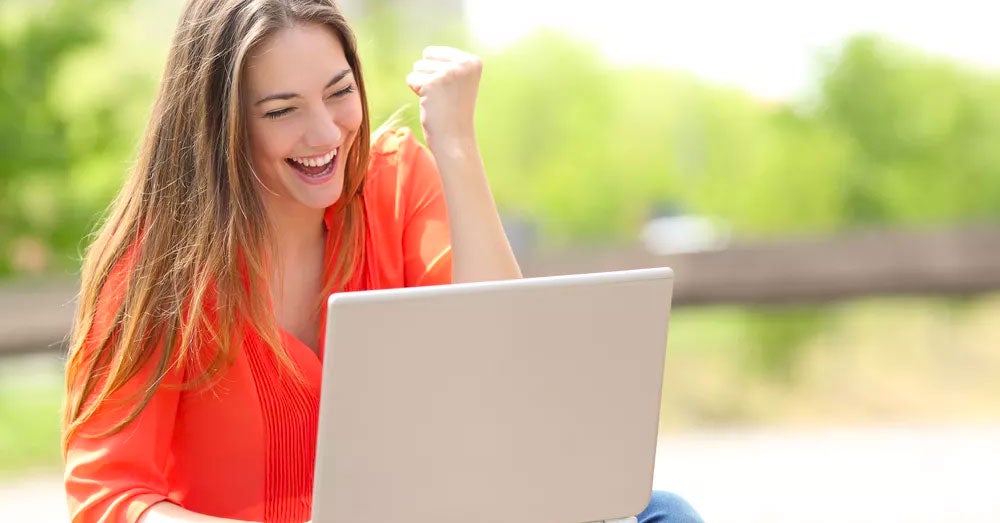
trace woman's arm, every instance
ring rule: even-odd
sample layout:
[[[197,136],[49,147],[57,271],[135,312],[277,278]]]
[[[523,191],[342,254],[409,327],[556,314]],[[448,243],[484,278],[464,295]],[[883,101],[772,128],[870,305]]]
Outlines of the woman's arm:
[[[467,143],[452,143],[445,147],[430,147],[441,174],[448,211],[453,254],[453,279],[454,283],[521,278],[521,272],[502,226],[475,140],[471,138]]]
[[[137,523],[248,523],[241,520],[227,519],[204,515],[189,511],[169,502],[164,501],[151,506],[140,518]]]
[[[420,97],[421,119],[426,139],[442,178],[449,219],[453,258],[452,278],[455,283],[490,280],[521,278],[521,272],[502,226],[489,185],[474,133],[473,116],[482,64],[476,56],[448,47],[427,47],[407,79],[409,86]]]

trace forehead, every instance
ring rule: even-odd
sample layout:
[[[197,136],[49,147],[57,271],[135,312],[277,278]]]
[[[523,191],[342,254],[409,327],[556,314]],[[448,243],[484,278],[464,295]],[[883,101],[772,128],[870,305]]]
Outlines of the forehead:
[[[333,74],[349,67],[344,51],[336,32],[330,27],[315,23],[297,23],[290,27],[282,29],[264,39],[248,57],[245,71],[246,85],[251,96],[265,96],[274,92],[292,92],[302,94],[311,90],[321,90]]]

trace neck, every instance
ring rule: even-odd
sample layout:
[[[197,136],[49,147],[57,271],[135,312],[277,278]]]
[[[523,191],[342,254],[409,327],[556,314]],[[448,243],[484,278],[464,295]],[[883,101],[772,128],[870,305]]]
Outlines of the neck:
[[[271,202],[278,204],[269,206],[268,210],[269,216],[274,232],[274,237],[277,256],[281,265],[287,268],[294,265],[294,260],[310,256],[318,251],[322,252],[325,243],[326,233],[324,223],[324,209],[315,209],[304,207],[300,205],[282,205],[278,202]]]

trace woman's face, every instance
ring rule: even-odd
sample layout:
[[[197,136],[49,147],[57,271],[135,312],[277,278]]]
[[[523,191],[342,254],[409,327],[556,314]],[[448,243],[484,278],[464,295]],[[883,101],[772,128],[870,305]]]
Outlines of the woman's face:
[[[244,96],[253,166],[260,180],[265,184],[264,201],[268,212],[293,212],[297,208],[323,209],[339,200],[343,189],[345,165],[350,148],[355,141],[363,116],[361,97],[341,44],[334,31],[326,26],[311,23],[296,25],[278,32],[266,39],[248,59],[245,73],[246,89]]]

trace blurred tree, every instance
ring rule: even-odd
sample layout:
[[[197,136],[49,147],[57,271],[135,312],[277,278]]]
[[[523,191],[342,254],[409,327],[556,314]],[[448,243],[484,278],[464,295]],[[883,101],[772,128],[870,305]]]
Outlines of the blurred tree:
[[[623,137],[615,135],[613,108],[618,101],[611,90],[611,75],[595,50],[574,43],[552,33],[540,33],[489,59],[484,74],[477,117],[481,146],[498,201],[507,210],[539,221],[549,238],[571,236],[586,238],[622,229],[621,197],[628,172],[615,166],[612,156]]]
[[[837,129],[847,138],[851,149],[842,181],[845,210],[849,223],[933,223],[991,219],[1000,217],[1000,149],[994,145],[1000,141],[1000,76],[966,68],[952,61],[927,56],[870,34],[851,39],[828,64],[822,82],[821,122]]]
[[[102,33],[101,24],[111,6],[121,0],[56,0],[42,4],[14,1],[3,8],[16,11],[17,17],[7,14],[5,31],[0,34],[0,171],[0,275],[15,268],[27,271],[48,270],[48,251],[54,242],[65,246],[67,232],[78,240],[81,226],[61,214],[60,187],[73,159],[70,149],[69,123],[51,96],[60,65],[76,51],[96,42]],[[98,127],[93,140],[93,145],[99,145],[103,138]]]

